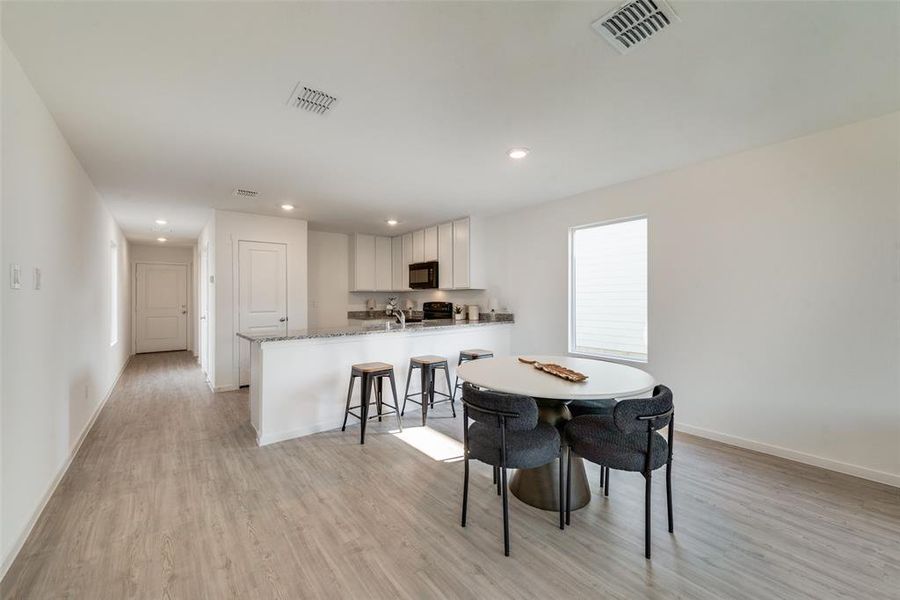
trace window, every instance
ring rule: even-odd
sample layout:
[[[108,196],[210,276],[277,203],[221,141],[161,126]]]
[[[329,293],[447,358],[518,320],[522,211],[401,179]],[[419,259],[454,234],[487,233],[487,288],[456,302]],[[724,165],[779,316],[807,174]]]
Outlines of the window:
[[[569,351],[573,353],[646,362],[648,353],[647,309],[648,303],[647,264],[647,218],[641,217],[627,220],[570,229],[570,260],[571,270]]]
[[[110,345],[113,346],[118,342],[118,315],[119,311],[118,306],[118,250],[116,243],[111,243],[110,248]]]

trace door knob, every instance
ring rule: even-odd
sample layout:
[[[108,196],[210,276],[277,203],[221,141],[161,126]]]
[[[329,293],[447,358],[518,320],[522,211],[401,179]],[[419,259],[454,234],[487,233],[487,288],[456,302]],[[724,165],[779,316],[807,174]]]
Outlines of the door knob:
[[[279,322],[286,322],[287,318],[285,317],[283,317],[279,319]]]
[[[186,310],[182,310],[181,313],[181,314],[185,315],[183,314],[187,314],[187,311]]]

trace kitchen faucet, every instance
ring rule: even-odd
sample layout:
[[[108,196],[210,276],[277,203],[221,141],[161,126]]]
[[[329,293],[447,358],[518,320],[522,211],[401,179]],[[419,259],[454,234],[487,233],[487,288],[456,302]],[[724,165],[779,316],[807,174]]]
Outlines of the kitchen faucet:
[[[388,313],[392,315],[396,318],[401,326],[401,328],[405,328],[405,316],[404,312],[397,307],[397,297],[392,297],[388,299],[388,306],[387,304]]]

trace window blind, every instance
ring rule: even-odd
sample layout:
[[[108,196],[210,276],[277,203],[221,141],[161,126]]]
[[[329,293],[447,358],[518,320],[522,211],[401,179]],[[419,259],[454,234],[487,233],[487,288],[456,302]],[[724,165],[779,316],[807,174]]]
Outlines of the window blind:
[[[646,361],[648,349],[647,315],[648,297],[647,272],[647,218],[637,218],[626,221],[575,228],[571,232],[572,271],[570,351],[583,354],[615,357]]]

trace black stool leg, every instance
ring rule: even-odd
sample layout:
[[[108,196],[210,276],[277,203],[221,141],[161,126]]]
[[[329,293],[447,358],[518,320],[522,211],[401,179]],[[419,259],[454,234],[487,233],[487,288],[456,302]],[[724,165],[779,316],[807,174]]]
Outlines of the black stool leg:
[[[375,388],[375,392],[376,408],[378,416],[378,421],[382,423],[382,404],[383,380],[381,376],[379,376],[374,378]]]
[[[365,442],[365,435],[368,418],[368,406],[371,400],[371,394],[372,382],[370,377],[365,372],[362,376],[361,401],[360,411],[361,419],[361,432],[360,443],[362,446]]]
[[[403,404],[400,415],[403,416],[405,409],[407,399],[409,395],[409,388],[411,377],[412,372],[414,367],[412,361],[410,363],[407,376],[406,385]]]
[[[402,422],[400,417],[399,404],[395,382],[393,370],[391,370],[389,376],[394,402],[394,406],[395,414],[399,431],[402,432]]]
[[[606,472],[605,467],[601,467],[600,480],[600,489],[604,488],[605,484],[605,474]]]
[[[432,409],[434,408],[435,390],[435,386],[436,368],[432,366],[429,366],[429,379],[430,383],[428,392],[429,394],[429,408]]]
[[[457,417],[456,416],[455,407],[455,401],[453,392],[456,390],[451,391],[450,386],[449,369],[446,363],[443,368],[445,372],[445,376],[448,389],[448,392],[451,392],[450,399],[451,409],[453,418]]]
[[[347,420],[349,413],[351,402],[351,398],[353,390],[355,380],[356,376],[351,374],[345,411],[344,420],[342,426],[341,431],[345,431]]]
[[[420,366],[421,378],[421,399],[422,413],[421,417],[422,423],[422,427],[426,425],[427,414],[429,405],[428,391],[431,389],[431,370],[425,365]]]

